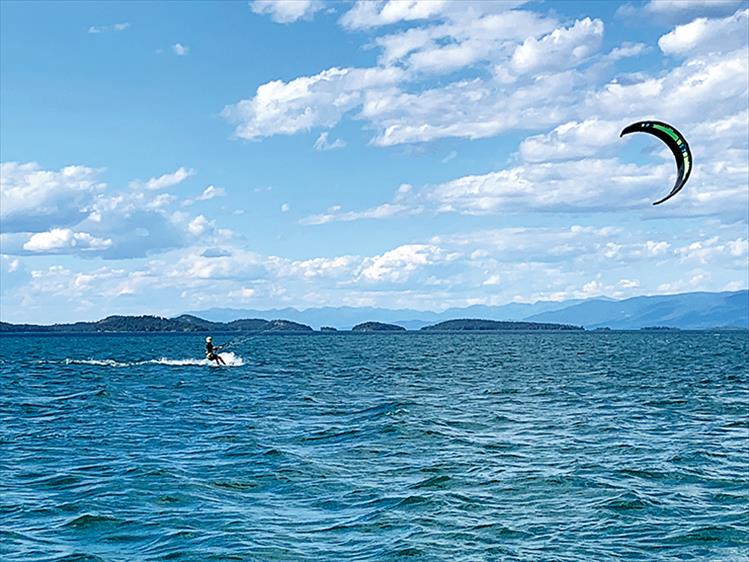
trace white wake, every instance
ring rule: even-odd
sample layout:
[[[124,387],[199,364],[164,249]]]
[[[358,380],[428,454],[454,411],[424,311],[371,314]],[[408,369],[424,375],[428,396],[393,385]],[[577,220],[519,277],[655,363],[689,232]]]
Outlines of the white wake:
[[[194,358],[180,359],[163,358],[142,361],[124,362],[111,359],[65,359],[64,364],[77,364],[101,366],[114,367],[127,367],[152,364],[171,366],[210,366],[214,367],[223,366],[216,363],[205,358],[201,359]],[[234,354],[233,352],[223,352],[218,355],[224,360],[226,366],[234,367],[246,365],[243,358]]]

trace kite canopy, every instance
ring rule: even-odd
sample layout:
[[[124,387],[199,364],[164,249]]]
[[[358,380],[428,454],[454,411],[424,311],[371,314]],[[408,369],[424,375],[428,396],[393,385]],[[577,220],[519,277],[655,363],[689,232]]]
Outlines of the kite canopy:
[[[672,152],[676,160],[677,168],[677,176],[676,181],[670,193],[665,197],[653,203],[655,205],[662,203],[671,198],[683,188],[689,177],[693,166],[692,155],[689,146],[681,133],[669,124],[658,121],[641,121],[629,125],[622,130],[620,137],[633,132],[641,132],[650,134],[656,136],[668,146]]]

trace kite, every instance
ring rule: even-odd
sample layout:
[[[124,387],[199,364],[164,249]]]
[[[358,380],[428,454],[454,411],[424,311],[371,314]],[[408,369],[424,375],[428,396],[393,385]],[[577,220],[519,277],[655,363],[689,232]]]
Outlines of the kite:
[[[677,176],[676,181],[670,193],[663,198],[653,203],[655,205],[661,204],[669,199],[679,192],[685,185],[689,177],[693,167],[692,155],[689,146],[681,133],[669,124],[658,121],[641,121],[629,125],[622,130],[620,137],[633,132],[641,132],[650,134],[655,136],[665,143],[669,148],[675,157],[677,166]]]

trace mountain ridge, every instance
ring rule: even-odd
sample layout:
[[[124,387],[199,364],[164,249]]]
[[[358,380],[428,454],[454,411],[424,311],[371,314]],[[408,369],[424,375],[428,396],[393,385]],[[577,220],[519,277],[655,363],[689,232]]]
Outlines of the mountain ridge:
[[[454,307],[441,312],[367,307],[319,307],[300,310],[290,307],[265,310],[249,309],[217,308],[188,312],[213,321],[225,321],[248,316],[260,318],[282,317],[309,325],[318,330],[322,326],[331,326],[343,331],[363,322],[379,322],[399,325],[413,331],[428,325],[465,318],[481,318],[486,320],[548,322],[579,325],[589,328],[638,329],[656,325],[685,329],[730,328],[749,329],[749,290],[719,292],[693,292],[668,295],[644,295],[617,300],[606,297],[560,301],[538,301],[534,303],[509,303],[497,306],[475,305],[460,308]],[[597,309],[608,312],[591,313]]]

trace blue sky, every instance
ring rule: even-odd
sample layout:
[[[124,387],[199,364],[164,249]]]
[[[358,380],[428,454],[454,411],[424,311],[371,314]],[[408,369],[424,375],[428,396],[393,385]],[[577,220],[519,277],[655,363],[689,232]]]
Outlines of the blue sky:
[[[429,309],[535,300],[743,289],[748,286],[749,140],[749,3],[731,0],[612,2],[323,2],[303,1],[146,3],[4,2],[0,5],[0,221],[0,314],[6,322],[48,322],[95,319],[111,314],[170,314],[216,306],[256,308],[352,305]],[[683,192],[662,206],[650,205],[670,190],[675,172],[672,156],[659,142],[641,134],[618,139],[622,126],[649,117],[671,122],[685,134],[694,152],[695,170]]]

